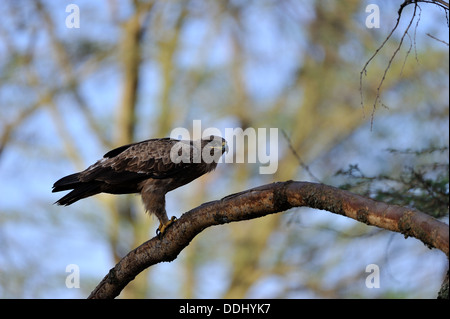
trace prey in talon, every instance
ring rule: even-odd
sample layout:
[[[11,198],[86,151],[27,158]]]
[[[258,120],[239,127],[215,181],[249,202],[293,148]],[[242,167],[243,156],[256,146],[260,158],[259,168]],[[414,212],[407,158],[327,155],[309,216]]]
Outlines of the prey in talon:
[[[186,184],[215,169],[222,154],[228,151],[227,142],[223,138],[216,136],[208,136],[198,140],[180,140],[168,138],[152,139],[119,147],[108,152],[98,161],[83,171],[66,176],[54,183],[52,192],[72,190],[56,202],[56,204],[67,206],[81,199],[101,193],[120,194],[140,193],[146,210],[150,214],[154,214],[158,219],[160,224],[156,232],[159,238],[164,234],[168,227],[176,221],[176,217],[168,218],[165,207],[165,197],[166,193]]]

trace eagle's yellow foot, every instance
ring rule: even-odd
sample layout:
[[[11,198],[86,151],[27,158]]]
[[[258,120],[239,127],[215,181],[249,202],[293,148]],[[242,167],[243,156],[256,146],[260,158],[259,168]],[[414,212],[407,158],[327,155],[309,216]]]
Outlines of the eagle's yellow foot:
[[[165,224],[163,224],[161,223],[156,231],[158,238],[162,238],[161,237],[165,232],[168,227],[174,223],[177,219],[175,216],[172,216],[170,220]]]

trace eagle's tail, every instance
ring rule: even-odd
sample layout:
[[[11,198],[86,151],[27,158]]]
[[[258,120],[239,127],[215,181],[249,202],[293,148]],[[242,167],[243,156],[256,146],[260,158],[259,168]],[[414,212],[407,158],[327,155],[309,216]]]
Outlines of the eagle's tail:
[[[82,183],[79,178],[80,173],[76,173],[64,177],[55,182],[53,186],[52,192],[56,192],[73,189],[80,185]]]
[[[97,194],[101,192],[101,183],[93,181],[89,182],[81,182],[79,179],[79,173],[75,173],[62,178],[54,183],[53,187],[52,192],[56,192],[68,190],[72,190],[72,191],[57,201],[56,200],[55,204],[67,206],[81,199]]]

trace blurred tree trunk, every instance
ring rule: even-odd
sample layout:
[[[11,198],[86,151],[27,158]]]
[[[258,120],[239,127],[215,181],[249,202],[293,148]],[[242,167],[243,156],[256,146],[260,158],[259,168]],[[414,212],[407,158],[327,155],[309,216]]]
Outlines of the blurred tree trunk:
[[[175,55],[179,46],[181,32],[188,12],[186,8],[187,2],[182,2],[180,6],[174,27],[170,29],[166,29],[164,25],[160,25],[160,31],[164,35],[160,41],[156,58],[157,58],[160,69],[162,86],[160,93],[159,114],[157,121],[157,129],[155,133],[155,137],[164,137],[169,134],[175,121],[177,112],[172,107],[172,103],[174,84],[177,74],[177,67],[175,64]]]
[[[135,130],[137,122],[136,108],[139,92],[140,71],[142,59],[142,45],[143,34],[147,26],[145,24],[152,9],[153,3],[134,1],[134,12],[122,25],[121,41],[119,44],[119,61],[122,71],[122,86],[121,100],[117,110],[115,146],[129,144],[135,142]],[[133,200],[134,195],[126,195],[128,196],[111,197],[112,205],[109,205],[112,217],[112,224],[110,230],[110,242],[112,251],[116,262],[121,259],[123,251],[123,238],[119,238],[124,228],[131,227],[132,231],[130,235],[132,239],[129,243],[131,248],[138,246],[143,241],[149,237],[149,229],[152,221],[147,214],[142,214],[139,202]],[[123,291],[124,298],[145,298],[148,293],[148,279],[136,280]],[[148,272],[144,272],[141,276],[146,276]]]
[[[158,33],[165,34],[157,49],[157,55],[161,69],[162,83],[158,118],[155,122],[154,137],[166,137],[173,125],[174,116],[171,107],[171,99],[175,74],[174,57],[178,47],[179,39],[186,11],[182,9],[176,21],[175,28],[167,30],[162,17],[156,17],[153,25],[151,25],[150,16],[154,2],[135,2],[135,12],[128,20],[123,23],[122,34],[122,40],[120,44],[120,60],[123,72],[122,98],[117,117],[118,136],[116,137],[117,145],[122,145],[135,142],[135,130],[137,123],[136,107],[138,98],[143,46],[143,33],[147,31],[153,35]],[[142,214],[141,200],[127,195],[126,200],[122,197],[116,199],[116,208],[113,213],[114,219],[119,225],[130,225],[133,230],[131,246],[136,247],[151,236],[148,231],[155,220],[147,214]],[[124,292],[124,298],[144,298],[149,295],[148,279],[144,278],[133,282]],[[118,240],[118,232],[122,227],[113,227],[117,231],[110,237],[114,252],[118,252],[118,245],[122,243]],[[140,276],[148,278],[148,272],[146,271]],[[116,253],[115,260],[120,259]]]

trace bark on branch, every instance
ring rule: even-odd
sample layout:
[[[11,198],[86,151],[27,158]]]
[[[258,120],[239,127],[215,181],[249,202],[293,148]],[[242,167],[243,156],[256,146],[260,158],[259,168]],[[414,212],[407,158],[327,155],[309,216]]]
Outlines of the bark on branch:
[[[437,248],[449,256],[449,226],[428,215],[413,209],[378,202],[362,196],[330,186],[315,183],[288,181],[265,185],[228,196],[218,200],[206,203],[185,213],[169,228],[161,239],[154,237],[130,252],[112,268],[90,295],[89,298],[113,298],[119,295],[123,288],[143,270],[157,263],[174,260],[178,255],[190,242],[194,237],[207,227],[256,218],[275,213],[281,212],[293,207],[309,207],[324,210],[351,218],[366,224],[401,233],[406,237],[415,237],[431,248]]]

